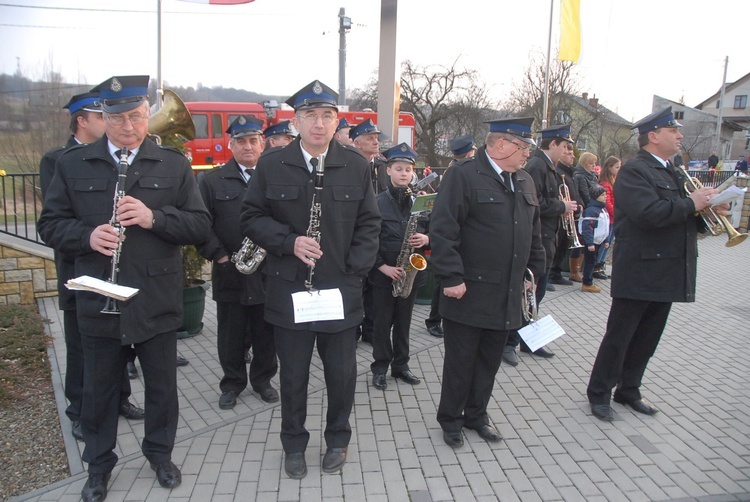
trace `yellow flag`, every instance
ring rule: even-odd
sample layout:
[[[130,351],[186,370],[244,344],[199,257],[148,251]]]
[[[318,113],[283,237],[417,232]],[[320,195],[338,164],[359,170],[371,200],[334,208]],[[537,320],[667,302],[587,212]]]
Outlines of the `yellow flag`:
[[[567,61],[578,62],[580,57],[581,45],[580,8],[580,0],[562,0],[560,20],[561,29],[558,59],[562,61]]]

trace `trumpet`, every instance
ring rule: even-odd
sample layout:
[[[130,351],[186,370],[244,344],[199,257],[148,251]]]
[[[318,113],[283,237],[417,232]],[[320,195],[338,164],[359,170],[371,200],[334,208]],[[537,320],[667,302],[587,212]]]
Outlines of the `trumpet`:
[[[712,236],[717,236],[726,231],[728,239],[725,247],[731,247],[741,243],[748,237],[748,233],[740,233],[733,227],[726,217],[714,211],[712,207],[708,206],[695,214],[702,218]],[[694,191],[704,187],[702,183],[695,177],[691,177],[684,165],[681,167],[686,177],[684,184],[684,189],[688,196]]]
[[[533,287],[534,283],[534,274],[527,268],[524,275],[522,297],[522,311],[524,319],[527,323],[534,323],[538,318],[538,312],[535,292]],[[527,286],[531,283],[531,287]]]
[[[573,213],[566,213],[561,215],[562,225],[571,241],[570,249],[582,248],[584,246],[580,243],[576,229],[575,218]],[[571,200],[569,189],[565,182],[565,175],[562,173],[562,184],[560,184],[558,189],[560,200],[564,202],[570,202]]]

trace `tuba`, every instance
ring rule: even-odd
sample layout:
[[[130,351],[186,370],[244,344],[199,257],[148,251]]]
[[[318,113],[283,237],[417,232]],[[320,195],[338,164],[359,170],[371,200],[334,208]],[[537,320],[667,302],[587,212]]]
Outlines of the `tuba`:
[[[154,140],[159,145],[171,146],[181,150],[185,142],[195,139],[195,126],[189,111],[185,105],[175,92],[169,90],[165,90],[162,108],[160,109],[149,118],[148,125],[148,130],[149,134]]]
[[[712,236],[717,236],[726,231],[728,237],[728,241],[724,246],[731,247],[741,243],[748,237],[748,233],[739,233],[730,223],[725,216],[718,214],[710,205],[697,213],[703,220]],[[703,188],[703,184],[696,178],[690,176],[684,165],[681,167],[686,177],[684,184],[684,189],[688,196],[695,190]]]
[[[578,234],[576,229],[575,216],[571,213],[561,215],[562,224],[571,242],[569,249],[575,249],[584,247],[580,242],[578,238]],[[561,173],[562,180],[562,184],[560,184],[558,189],[560,200],[566,202],[571,201],[569,189],[565,182],[565,175]]]
[[[266,256],[267,252],[258,245],[253,243],[249,238],[245,237],[239,250],[231,255],[231,262],[234,263],[238,271],[244,274],[249,275],[256,271]]]

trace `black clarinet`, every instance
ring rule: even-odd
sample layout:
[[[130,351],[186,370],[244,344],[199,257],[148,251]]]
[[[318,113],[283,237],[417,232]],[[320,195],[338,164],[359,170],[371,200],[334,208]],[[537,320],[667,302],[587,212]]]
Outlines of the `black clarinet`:
[[[124,146],[120,152],[120,158],[117,169],[118,171],[118,176],[115,188],[114,199],[113,213],[109,223],[113,227],[118,231],[118,244],[112,255],[110,275],[108,282],[113,284],[117,284],[119,269],[119,264],[125,229],[121,224],[117,215],[119,201],[125,196],[125,186],[127,170],[129,166],[128,159],[130,151]],[[101,312],[104,314],[121,314],[116,300],[108,296],[105,305]]]
[[[320,243],[321,237],[320,227],[321,213],[321,202],[324,179],[324,169],[325,155],[319,155],[316,160],[318,161],[315,167],[315,183],[310,214],[310,221],[306,236]],[[308,291],[313,291],[313,286],[312,281],[314,273],[314,265],[308,265],[308,275],[305,281],[305,286]],[[311,258],[314,263],[315,260]]]

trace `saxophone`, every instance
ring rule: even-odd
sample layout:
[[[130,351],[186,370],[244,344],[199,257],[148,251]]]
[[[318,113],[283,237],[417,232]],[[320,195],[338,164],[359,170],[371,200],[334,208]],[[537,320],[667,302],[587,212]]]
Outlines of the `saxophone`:
[[[249,275],[255,272],[265,258],[267,253],[265,249],[262,248],[258,245],[253,243],[249,238],[245,237],[239,250],[231,255],[231,262],[234,263],[238,271],[244,274]]]
[[[306,236],[313,239],[320,244],[321,236],[320,228],[321,212],[321,201],[323,185],[325,156],[321,155],[316,158],[317,162],[314,167],[315,169],[315,184],[310,212],[310,220]],[[308,266],[308,275],[305,281],[305,286],[308,291],[314,291],[312,282],[314,271],[314,266]]]
[[[414,252],[414,248],[409,243],[410,237],[416,232],[418,219],[421,213],[412,213],[407,223],[406,229],[400,252],[395,266],[403,268],[402,276],[397,280],[393,281],[392,288],[392,293],[393,297],[406,298],[410,295],[417,272],[425,269],[427,265],[426,257]],[[410,196],[411,192],[408,189],[406,195]]]

